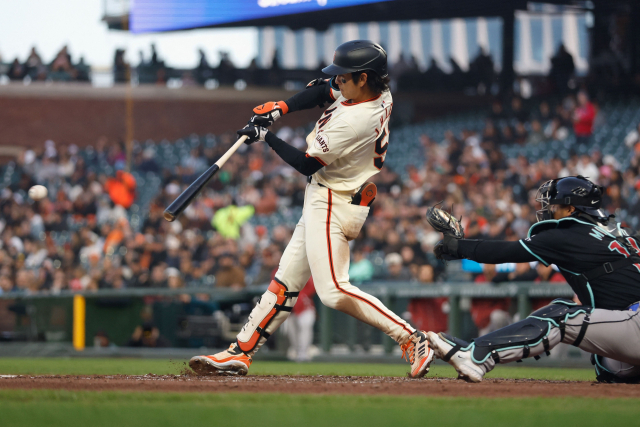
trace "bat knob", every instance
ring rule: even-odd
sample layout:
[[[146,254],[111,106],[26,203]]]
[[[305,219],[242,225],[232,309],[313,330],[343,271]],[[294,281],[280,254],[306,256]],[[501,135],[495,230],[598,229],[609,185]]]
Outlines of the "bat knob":
[[[169,222],[173,222],[176,218],[177,217],[173,214],[167,211],[165,211],[163,215],[166,221],[167,220]]]

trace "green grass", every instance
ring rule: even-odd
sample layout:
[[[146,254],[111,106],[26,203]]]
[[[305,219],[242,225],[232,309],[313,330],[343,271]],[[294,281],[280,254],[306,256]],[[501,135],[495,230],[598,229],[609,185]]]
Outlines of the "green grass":
[[[99,427],[103,426],[134,427],[252,425],[261,427],[278,426],[331,426],[368,427],[405,425],[446,427],[451,426],[503,426],[538,427],[542,423],[546,427],[579,425],[583,427],[609,425],[634,425],[640,414],[639,399],[543,398],[467,398],[408,396],[364,396],[246,393],[197,393],[79,392],[60,390],[0,390],[0,423],[1,427],[30,426]],[[0,358],[0,374],[176,374],[185,368],[184,361],[146,359],[38,358]],[[312,363],[269,362],[255,362],[250,372],[257,375],[368,375],[405,376],[408,365],[400,364]],[[498,377],[593,381],[593,371],[586,369],[517,368],[501,366],[489,375]],[[439,362],[430,375],[453,376],[454,370]]]
[[[634,425],[640,413],[638,401],[633,399],[599,400],[587,398],[542,398],[486,399],[422,397],[414,396],[358,396],[324,395],[153,393],[119,392],[81,392],[42,390],[0,390],[0,419],[3,427],[22,426],[62,426],[67,427],[136,426],[236,426],[253,425],[263,427],[302,426],[306,427],[323,426],[436,426],[440,427],[455,426],[503,426],[536,427],[571,426]]]
[[[67,375],[111,375],[118,374],[141,375],[150,373],[157,374],[178,374],[186,368],[183,360],[171,360],[111,358],[0,358],[0,374]],[[300,364],[289,362],[276,362],[258,361],[253,364],[250,371],[251,375],[342,375],[365,376],[404,376],[408,370],[408,364],[369,364],[347,363],[310,363]],[[537,379],[594,381],[594,374],[592,369],[569,369],[499,366],[486,377],[517,378],[532,378]],[[455,371],[443,362],[439,362],[432,366],[429,376],[451,377],[455,376]]]

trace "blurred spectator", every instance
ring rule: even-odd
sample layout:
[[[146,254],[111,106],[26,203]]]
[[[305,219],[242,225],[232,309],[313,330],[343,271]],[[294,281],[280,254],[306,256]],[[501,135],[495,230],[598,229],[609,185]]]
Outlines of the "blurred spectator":
[[[129,65],[125,60],[124,56],[126,51],[123,49],[116,49],[114,59],[113,71],[114,75],[114,82],[128,82],[130,78]]]
[[[632,148],[638,147],[637,146],[638,142],[640,142],[640,123],[638,123],[638,125],[632,130],[626,136],[624,141],[627,147]]]
[[[107,180],[105,184],[105,189],[109,195],[112,202],[116,205],[122,206],[126,209],[130,208],[134,201],[136,196],[136,180],[130,173],[118,170],[115,177]]]
[[[240,229],[242,225],[252,217],[255,211],[254,207],[250,205],[240,207],[233,205],[228,206],[217,210],[211,222],[212,226],[224,237],[235,239],[240,238]]]
[[[168,347],[170,346],[170,342],[160,335],[159,329],[151,323],[147,323],[136,327],[127,345],[129,347],[148,347],[153,348]]]
[[[313,299],[316,292],[314,287],[313,278],[310,279],[301,291],[290,315],[283,326],[286,334],[289,340],[290,346],[286,356],[290,359],[299,362],[305,362],[311,360],[310,350],[313,342],[313,332],[316,316],[315,305]]]
[[[400,254],[394,252],[388,254],[385,258],[385,264],[387,268],[387,273],[386,277],[388,280],[399,281],[407,281],[411,279],[411,274],[408,268],[403,266],[403,262],[402,257]]]
[[[47,76],[47,69],[42,60],[40,56],[37,52],[35,47],[32,47],[31,51],[25,63],[26,71],[30,78],[37,80],[45,80]]]
[[[98,331],[93,338],[94,348],[98,349],[105,348],[116,348],[115,344],[111,342],[109,336],[103,331]]]
[[[551,58],[551,68],[549,77],[555,86],[556,90],[563,96],[568,90],[568,83],[575,71],[575,66],[573,58],[571,54],[567,52],[565,45],[561,44],[555,56]]]
[[[582,91],[579,92],[577,97],[578,101],[578,105],[573,114],[574,131],[576,136],[576,142],[579,144],[589,144],[593,129],[593,124],[596,114],[595,106],[590,102],[586,93]]]
[[[51,71],[56,72],[64,72],[68,73],[71,77],[75,77],[75,70],[72,66],[71,56],[69,55],[67,46],[66,45],[58,52],[51,65]]]
[[[531,122],[531,130],[528,134],[525,143],[533,145],[538,144],[544,141],[545,137],[542,128],[541,122],[536,119]]]
[[[236,256],[230,253],[226,252],[221,254],[218,261],[219,265],[218,271],[216,275],[216,287],[233,288],[231,289],[239,290],[245,287],[245,271],[236,264]]]
[[[12,80],[22,80],[27,74],[27,69],[19,61],[17,57],[12,63],[7,73],[8,77]]]
[[[364,252],[361,249],[357,248],[352,251],[352,260],[349,269],[349,280],[355,284],[369,281],[373,278],[374,272],[374,265],[366,257]]]

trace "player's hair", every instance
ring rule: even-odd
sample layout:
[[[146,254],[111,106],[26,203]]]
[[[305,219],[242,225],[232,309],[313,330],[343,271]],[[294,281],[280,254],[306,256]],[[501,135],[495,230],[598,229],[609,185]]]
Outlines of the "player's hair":
[[[380,94],[385,91],[389,91],[389,84],[390,80],[388,76],[383,78],[373,71],[367,70],[352,73],[352,77],[354,82],[359,80],[361,74],[367,74],[367,84],[372,91],[377,94]]]

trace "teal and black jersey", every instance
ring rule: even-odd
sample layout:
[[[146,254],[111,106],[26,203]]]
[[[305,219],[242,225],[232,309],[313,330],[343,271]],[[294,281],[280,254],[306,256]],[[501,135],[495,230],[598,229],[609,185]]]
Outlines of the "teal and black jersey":
[[[622,228],[612,220],[606,225],[592,223],[580,218],[569,217],[559,220],[542,221],[533,225],[529,231],[527,238],[516,242],[506,241],[460,240],[458,252],[462,257],[485,263],[527,262],[538,261],[546,265],[555,264],[584,305],[611,310],[623,310],[633,303],[640,300],[640,257],[637,264],[629,264],[621,268],[616,268],[611,273],[603,274],[591,281],[582,276],[602,267],[607,263],[611,264],[629,257],[636,258],[639,247],[640,237],[630,230]]]
[[[607,263],[612,263],[637,254],[640,240],[631,230],[621,228],[618,224],[612,221],[607,226],[591,223],[578,218],[569,217],[559,220],[541,221],[530,228],[528,237],[518,242],[539,261],[546,265],[555,264],[584,305],[611,310],[623,310],[633,303],[640,300],[640,263],[628,265],[589,281],[582,275]]]

